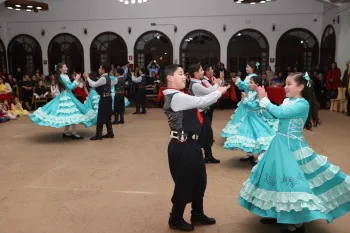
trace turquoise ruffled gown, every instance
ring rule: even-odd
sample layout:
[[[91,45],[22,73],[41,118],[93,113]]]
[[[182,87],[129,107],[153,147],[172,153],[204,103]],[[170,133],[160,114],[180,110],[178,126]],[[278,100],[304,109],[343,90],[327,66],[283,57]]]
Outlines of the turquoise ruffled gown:
[[[240,120],[239,124],[238,124],[230,130],[230,136],[226,140],[224,144],[224,148],[234,150],[239,149],[248,153],[257,154],[267,149],[269,145],[276,133],[278,125],[269,125],[264,119],[266,118],[262,116],[262,110],[259,106],[259,100],[256,91],[249,91],[245,99],[241,101],[241,105],[243,105],[245,109],[245,112]],[[275,120],[276,124],[278,122]],[[275,126],[274,128],[270,126]]]
[[[47,126],[57,128],[65,127],[70,125],[83,123],[85,127],[89,127],[93,125],[93,121],[97,116],[96,112],[91,109],[89,109],[76,98],[72,92],[77,86],[77,82],[71,82],[69,78],[66,74],[61,74],[60,77],[65,86],[65,90],[44,106],[39,108],[30,115],[30,119],[36,124],[42,126]]]
[[[266,97],[260,101],[260,105],[266,108],[269,113],[274,117],[279,119],[279,129],[266,152],[259,156],[259,160],[257,164],[253,169],[247,181],[244,183],[240,193],[239,200],[240,205],[257,215],[266,218],[276,218],[278,223],[289,224],[299,224],[320,219],[325,219],[329,223],[347,213],[350,209],[350,177],[342,172],[339,167],[334,165],[327,161],[327,157],[315,153],[307,144],[302,134],[304,125],[308,116],[309,108],[308,102],[304,98],[292,99],[286,99],[281,106],[273,105]]]
[[[241,120],[244,116],[246,113],[246,106],[242,104],[242,100],[236,105],[238,106],[233,115],[231,115],[230,119],[231,119],[222,131],[221,134],[222,137],[227,138],[234,135],[237,129],[242,122]],[[250,78],[253,76],[257,76],[254,73],[247,76],[243,82],[239,77],[237,80],[235,84],[238,88],[239,90],[243,90],[246,94],[251,90],[249,90],[249,86]]]

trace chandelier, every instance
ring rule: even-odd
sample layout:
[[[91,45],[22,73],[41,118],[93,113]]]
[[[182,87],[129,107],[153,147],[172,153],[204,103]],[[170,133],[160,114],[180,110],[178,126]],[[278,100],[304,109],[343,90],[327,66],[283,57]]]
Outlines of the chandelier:
[[[250,4],[252,5],[261,3],[261,4],[272,1],[270,0],[234,0],[235,3],[240,4]]]
[[[26,11],[30,12],[32,11],[37,12],[42,11],[46,11],[49,9],[47,4],[43,2],[28,0],[8,0],[4,2],[5,7],[6,7],[10,10],[22,11]]]
[[[142,4],[140,3],[145,3],[149,0],[119,0],[120,2],[126,4],[127,5],[128,4],[132,4],[138,3]]]

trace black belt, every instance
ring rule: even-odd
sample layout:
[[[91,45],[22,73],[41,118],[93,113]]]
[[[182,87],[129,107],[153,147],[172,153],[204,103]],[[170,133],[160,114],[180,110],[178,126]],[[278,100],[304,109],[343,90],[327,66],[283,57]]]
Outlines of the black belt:
[[[180,131],[181,132],[177,131],[170,131],[170,137],[171,139],[175,139],[181,142],[184,142],[188,140],[193,140],[197,141],[199,137],[199,135],[193,134],[195,133]]]

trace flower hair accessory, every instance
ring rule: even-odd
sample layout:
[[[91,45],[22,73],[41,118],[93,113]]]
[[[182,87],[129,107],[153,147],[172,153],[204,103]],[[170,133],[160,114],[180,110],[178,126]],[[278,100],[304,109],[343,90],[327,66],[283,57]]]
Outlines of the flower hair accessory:
[[[311,86],[310,83],[310,78],[307,72],[306,71],[303,77],[307,82],[307,86],[310,87]]]
[[[258,62],[256,62],[256,66],[258,70],[259,69],[260,63]]]

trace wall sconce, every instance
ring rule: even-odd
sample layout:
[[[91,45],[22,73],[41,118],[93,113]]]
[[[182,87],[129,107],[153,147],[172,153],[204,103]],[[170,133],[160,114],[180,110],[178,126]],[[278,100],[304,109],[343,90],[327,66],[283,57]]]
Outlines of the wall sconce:
[[[276,29],[276,27],[274,23],[272,26],[272,31],[275,31]]]
[[[128,27],[128,33],[131,34],[132,30],[132,28],[130,27]]]
[[[338,14],[337,19],[337,24],[340,24],[340,16]]]
[[[226,29],[226,24],[223,24],[223,30],[225,33]]]
[[[87,28],[83,28],[85,29],[83,31],[86,36],[88,33]]]
[[[44,36],[45,34],[45,30],[43,28],[41,31],[41,35]]]
[[[174,29],[175,34],[177,31],[177,26],[175,24]]]

